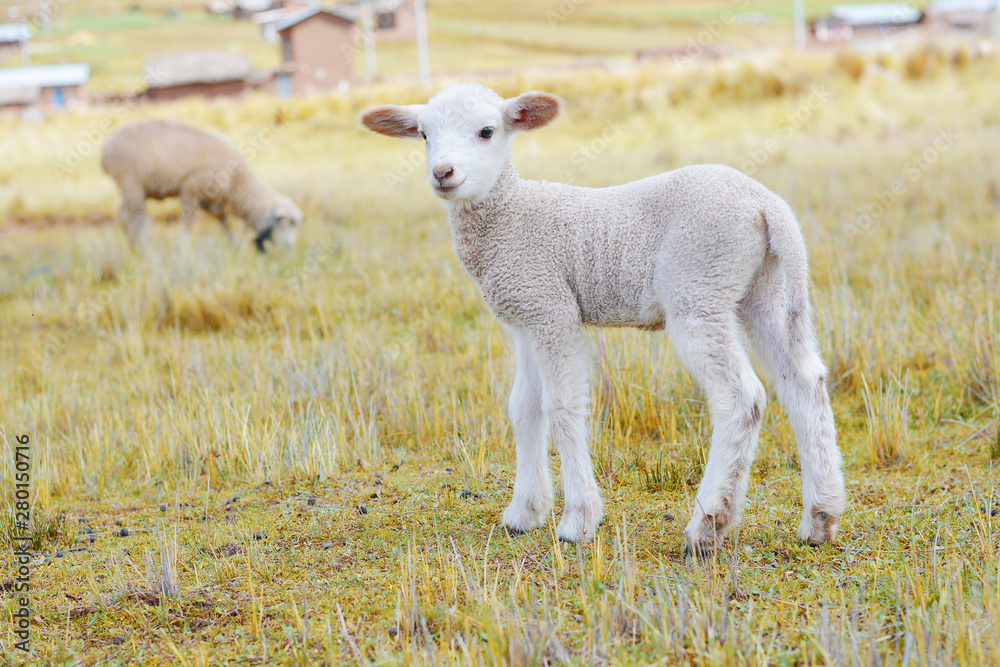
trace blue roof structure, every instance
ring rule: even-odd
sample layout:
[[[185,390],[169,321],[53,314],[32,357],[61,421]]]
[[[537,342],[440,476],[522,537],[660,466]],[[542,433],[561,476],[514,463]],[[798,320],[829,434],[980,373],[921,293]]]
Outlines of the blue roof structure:
[[[70,63],[68,64],[45,65],[22,67],[10,67],[0,68],[0,88],[25,88],[29,87],[46,88],[81,85],[89,81],[90,65],[86,63]]]
[[[0,43],[8,43],[26,41],[32,36],[32,30],[28,25],[20,24],[0,24]]]
[[[928,11],[947,12],[978,12],[987,13],[998,9],[998,0],[934,0],[927,8]]]

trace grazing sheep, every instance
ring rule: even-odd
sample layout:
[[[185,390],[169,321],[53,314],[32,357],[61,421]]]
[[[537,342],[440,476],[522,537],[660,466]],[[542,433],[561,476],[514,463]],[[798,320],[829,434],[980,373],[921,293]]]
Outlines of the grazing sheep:
[[[619,186],[598,189],[520,179],[512,164],[510,144],[516,133],[548,125],[560,112],[560,99],[545,92],[529,92],[507,100],[476,84],[459,84],[437,94],[425,105],[373,107],[361,113],[360,122],[368,129],[388,136],[425,139],[431,187],[447,205],[456,256],[480,287],[488,305],[511,332],[516,348],[517,371],[509,406],[518,456],[513,498],[503,515],[506,527],[521,532],[541,526],[553,501],[547,461],[550,435],[561,457],[565,508],[556,533],[565,541],[591,539],[604,512],[588,451],[589,398],[582,325],[668,329],[680,355],[705,392],[714,428],[708,462],[685,535],[685,551],[701,555],[715,549],[740,516],[767,396],[741,342],[741,329],[769,373],[795,430],[802,466],[804,511],[799,530],[800,539],[816,546],[833,538],[846,502],[841,457],[811,317],[806,250],[794,213],[781,198],[739,171],[720,165],[691,166]]]
[[[140,251],[144,248],[148,222],[144,203],[150,198],[159,200],[176,196],[180,197],[182,221],[187,228],[199,208],[217,217],[232,239],[227,219],[229,212],[243,219],[256,234],[255,245],[263,252],[265,240],[273,239],[288,246],[294,243],[303,219],[301,211],[290,199],[262,182],[233,144],[220,135],[209,133],[179,122],[163,120],[139,120],[121,127],[106,140],[101,153],[101,166],[117,183],[123,198],[119,213],[133,249]]]

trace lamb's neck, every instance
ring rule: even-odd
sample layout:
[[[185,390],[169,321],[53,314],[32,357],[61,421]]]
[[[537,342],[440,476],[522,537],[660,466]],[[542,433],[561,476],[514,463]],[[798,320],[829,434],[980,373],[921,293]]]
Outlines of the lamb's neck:
[[[492,244],[490,240],[492,232],[498,224],[503,224],[505,212],[512,210],[512,204],[519,196],[519,191],[523,184],[512,164],[508,161],[497,183],[482,202],[474,204],[467,202],[449,202],[448,206],[450,227],[455,251],[459,260],[472,277],[478,281],[482,278],[484,269],[489,263]]]
[[[509,210],[508,202],[516,199],[523,182],[509,159],[497,182],[486,197],[480,202],[457,201],[448,203],[449,221],[454,235],[460,233],[464,236],[470,234],[482,235],[488,232],[491,225],[497,220],[504,210]]]
[[[233,173],[230,190],[231,194],[230,203],[234,214],[245,219],[256,209],[258,201],[270,193],[270,188],[253,173],[247,165],[243,165]]]

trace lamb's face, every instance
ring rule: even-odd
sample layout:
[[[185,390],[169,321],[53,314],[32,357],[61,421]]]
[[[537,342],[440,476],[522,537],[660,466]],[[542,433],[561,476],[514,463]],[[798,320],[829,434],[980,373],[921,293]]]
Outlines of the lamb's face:
[[[303,217],[301,210],[288,198],[283,195],[279,195],[276,204],[271,208],[263,212],[253,220],[248,221],[251,227],[258,232],[255,238],[255,243],[259,251],[264,252],[264,243],[269,240],[283,246],[290,246],[294,244],[302,225]]]
[[[430,185],[437,196],[446,200],[469,200],[477,202],[485,198],[499,178],[509,158],[513,132],[506,129],[501,108],[503,100],[491,90],[481,86],[452,86],[434,97],[418,114],[418,130],[425,143]]]
[[[488,88],[477,84],[458,84],[438,93],[425,105],[396,106],[386,105],[369,109],[361,113],[361,122],[370,130],[391,136],[423,139],[425,143],[430,184],[436,195],[445,200],[478,203],[486,197],[497,183],[510,158],[510,142],[517,132],[544,126],[556,118],[560,107],[559,99],[549,93],[533,92],[505,100]]]
[[[272,231],[272,238],[278,243],[285,246],[290,246],[295,243],[303,222],[303,215],[301,211],[292,201],[288,200],[271,212],[271,218],[273,222]]]

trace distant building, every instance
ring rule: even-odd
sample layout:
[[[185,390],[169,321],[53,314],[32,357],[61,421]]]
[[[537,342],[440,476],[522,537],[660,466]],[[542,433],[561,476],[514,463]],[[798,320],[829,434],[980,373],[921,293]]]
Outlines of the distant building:
[[[20,24],[0,24],[0,61],[4,61],[9,57],[15,54],[20,54],[21,58],[21,65],[29,65],[29,58],[28,42],[32,35],[32,30],[28,25]]]
[[[337,90],[350,83],[353,77],[353,51],[359,42],[354,21],[337,10],[324,9],[314,5],[293,12],[274,22],[274,29],[279,37],[283,63],[274,74],[274,92],[281,97]]]
[[[170,101],[190,96],[199,96],[211,99],[219,97],[239,96],[250,92],[260,84],[261,76],[255,72],[249,60],[240,53],[222,51],[194,51],[163,55],[146,59],[144,73],[148,88],[144,95],[149,100],[159,102]]]
[[[251,21],[260,26],[260,36],[263,41],[272,42],[279,42],[280,38],[277,33],[276,23],[298,11],[308,7],[320,7],[315,0],[284,0],[282,7],[256,13],[251,17]]]
[[[35,108],[46,110],[70,109],[80,104],[82,100],[83,88],[89,79],[90,67],[87,63],[71,63],[67,64],[0,68],[0,107],[20,109]]]
[[[998,38],[1000,34],[995,31],[1000,25],[1000,2],[996,0],[935,0],[928,5],[925,10],[926,20],[931,27],[938,30],[953,30],[969,32],[981,36]]]
[[[289,15],[294,11],[283,7],[283,8],[260,12],[251,17],[251,21],[259,26],[260,32],[260,37],[263,41],[275,43],[280,41],[276,26],[279,21]]]
[[[346,2],[337,6],[337,10],[342,14],[351,18],[360,25],[364,25],[365,11],[371,11],[373,15],[375,42],[385,42],[416,41],[416,23],[414,5],[414,0],[375,0],[373,3]]]
[[[884,3],[834,5],[831,9],[829,15],[810,21],[810,31],[817,42],[829,42],[846,41],[860,37],[882,36],[915,26],[921,22],[923,16],[920,10],[906,2],[888,2]]]
[[[359,31],[364,27],[370,12],[374,29],[375,41],[384,43],[416,40],[416,23],[414,5],[414,0],[376,0],[372,2],[344,2],[336,6],[330,11],[357,24]],[[261,37],[264,41],[279,42],[276,26],[281,20],[304,8],[324,10],[316,1],[285,1],[282,8],[256,13],[250,19],[260,25]],[[360,31],[355,39],[362,39]]]

